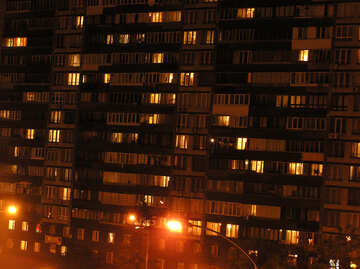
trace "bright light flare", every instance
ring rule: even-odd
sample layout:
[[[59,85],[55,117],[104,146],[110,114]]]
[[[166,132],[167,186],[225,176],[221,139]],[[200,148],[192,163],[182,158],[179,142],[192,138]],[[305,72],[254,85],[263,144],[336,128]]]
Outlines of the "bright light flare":
[[[167,222],[167,226],[170,231],[173,232],[178,232],[178,233],[182,232],[182,226],[181,222],[180,222],[176,220],[171,220]]]
[[[136,219],[136,215],[132,214],[130,214],[128,218],[130,220],[128,221],[134,222]]]
[[[13,205],[12,205],[7,208],[7,212],[11,215],[15,215],[17,212],[17,207]]]

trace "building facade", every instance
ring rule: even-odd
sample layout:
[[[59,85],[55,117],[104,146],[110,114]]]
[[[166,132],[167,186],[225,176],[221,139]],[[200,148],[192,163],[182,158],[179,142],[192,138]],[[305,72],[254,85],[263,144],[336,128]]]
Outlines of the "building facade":
[[[95,264],[100,268],[143,268],[147,262],[151,269],[239,268],[247,263],[236,250],[207,229],[211,229],[237,241],[256,259],[262,242],[285,245],[290,263],[304,266],[312,261],[311,255],[300,253],[299,248],[311,250],[322,235],[348,234],[360,226],[360,94],[359,87],[360,39],[359,2],[327,1],[294,1],[164,0],[6,0],[2,9],[0,65],[0,143],[2,170],[0,186],[3,228],[9,232],[1,241],[2,251],[36,255],[74,264],[79,268]],[[182,235],[173,235],[163,229],[169,218],[177,218],[196,226],[185,227]],[[13,204],[19,208],[16,216],[6,215],[6,207]],[[141,224],[148,228],[135,230],[133,226]],[[137,215],[135,220],[128,220],[131,214]]]

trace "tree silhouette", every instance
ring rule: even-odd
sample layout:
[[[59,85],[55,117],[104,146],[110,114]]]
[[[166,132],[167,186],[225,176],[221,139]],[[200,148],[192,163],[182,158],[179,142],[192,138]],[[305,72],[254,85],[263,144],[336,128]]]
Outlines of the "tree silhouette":
[[[350,268],[350,261],[360,266],[360,240],[359,236],[355,234],[355,230],[354,227],[339,227],[337,234],[323,236],[321,243],[315,246],[314,250],[316,258],[316,260],[311,269],[325,268],[329,268],[329,261],[332,260],[336,263],[337,259],[339,262],[340,268]]]

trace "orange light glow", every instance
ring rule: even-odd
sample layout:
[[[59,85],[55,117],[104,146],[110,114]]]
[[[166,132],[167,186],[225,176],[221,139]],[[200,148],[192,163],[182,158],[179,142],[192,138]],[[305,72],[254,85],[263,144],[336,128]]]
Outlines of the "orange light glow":
[[[16,214],[17,213],[17,209],[16,206],[12,205],[7,208],[7,212],[12,215]]]
[[[132,215],[129,215],[129,221],[134,222],[136,220],[136,216],[134,214],[130,214]]]
[[[178,233],[182,232],[182,226],[181,222],[180,222],[176,220],[171,220],[167,222],[167,226],[170,231],[173,232],[180,232]]]

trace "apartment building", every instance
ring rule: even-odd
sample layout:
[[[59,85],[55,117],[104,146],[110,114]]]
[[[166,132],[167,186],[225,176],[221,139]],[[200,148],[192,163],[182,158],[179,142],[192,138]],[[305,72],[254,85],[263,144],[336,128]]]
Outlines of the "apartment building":
[[[360,225],[360,93],[359,88],[360,22],[357,18],[360,10],[360,2],[326,1],[286,1],[173,0],[6,0],[2,12],[0,64],[0,145],[2,168],[0,187],[0,205],[4,213],[7,206],[14,204],[19,208],[15,217],[2,214],[3,229],[9,231],[1,243],[4,251],[48,257],[85,267],[90,264],[103,268],[143,268],[147,262],[150,268],[169,269],[235,268],[239,266],[251,266],[241,254],[208,228],[238,242],[256,260],[261,254],[261,241],[285,245],[291,266],[306,266],[314,260],[298,248],[311,249],[322,237],[353,233]],[[172,217],[200,227],[185,227],[181,235],[169,234],[163,224]],[[133,228],[139,224],[147,226],[146,230]],[[136,215],[136,220],[129,220],[129,215]]]

